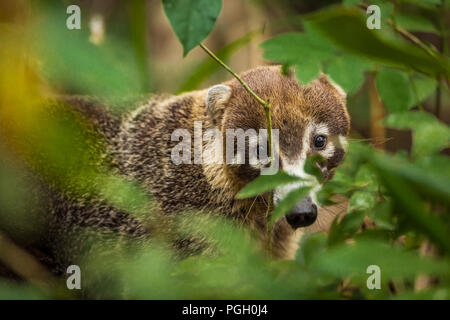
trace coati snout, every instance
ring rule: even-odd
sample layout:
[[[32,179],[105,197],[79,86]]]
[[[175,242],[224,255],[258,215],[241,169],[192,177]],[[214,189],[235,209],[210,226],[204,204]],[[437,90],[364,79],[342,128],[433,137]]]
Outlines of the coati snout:
[[[286,219],[290,226],[295,229],[302,227],[306,227],[312,224],[316,221],[318,209],[316,204],[312,200],[310,196],[307,196],[296,205],[291,211],[291,212],[286,215]]]

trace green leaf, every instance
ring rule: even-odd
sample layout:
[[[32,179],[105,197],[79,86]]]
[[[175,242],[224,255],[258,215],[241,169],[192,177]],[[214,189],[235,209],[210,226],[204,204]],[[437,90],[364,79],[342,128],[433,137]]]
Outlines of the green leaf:
[[[446,179],[450,182],[450,157],[444,155],[434,154],[429,156],[423,157],[419,159],[415,162],[415,166],[419,169],[419,168],[426,172],[430,172],[434,175],[439,176]]]
[[[418,157],[428,155],[440,150],[448,146],[450,141],[450,131],[449,127],[441,122],[432,115],[425,112],[404,112],[400,113],[395,113],[388,116],[385,120],[385,125],[392,128],[401,129],[411,129],[413,132],[413,147],[412,151],[413,155]]]
[[[395,42],[383,36],[384,30],[371,30],[366,27],[366,17],[358,8],[331,7],[310,14],[307,19],[312,27],[319,31],[326,37],[338,46],[348,52],[368,58],[389,65],[418,70],[423,73],[435,76],[439,74],[450,75],[450,64],[448,58],[432,57],[421,49],[406,41],[398,38]]]
[[[343,6],[350,7],[348,6],[353,6],[358,4],[362,1],[360,0],[343,0],[342,2]]]
[[[132,39],[132,43],[136,58],[140,75],[140,81],[142,85],[142,91],[147,92],[151,91],[151,79],[149,63],[148,38],[148,16],[147,3],[144,1],[128,1],[127,3],[129,11],[129,22]]]
[[[381,68],[377,74],[376,79],[376,86],[379,94],[386,108],[391,112],[407,110],[410,105],[411,98],[411,94],[410,83],[407,74],[404,72],[393,69],[387,68]]]
[[[177,91],[178,93],[195,90],[199,87],[201,83],[218,70],[222,70],[220,65],[209,57],[207,57],[204,62],[197,66],[195,70],[182,84]],[[261,30],[254,30],[239,38],[233,41],[220,49],[215,53],[222,61],[226,62],[231,56],[234,53],[249,43],[253,39],[261,34]]]
[[[420,167],[402,159],[380,155],[381,154],[376,155],[371,152],[369,152],[365,155],[372,164],[376,161],[378,167],[387,172],[395,175],[406,181],[407,184],[412,186],[419,193],[437,201],[443,203],[450,204],[450,186],[447,182],[445,173],[445,169],[437,168],[434,170],[430,170],[427,168]],[[435,165],[448,163],[441,161],[435,163]],[[444,176],[441,172],[441,169],[444,173]]]
[[[330,249],[312,257],[309,267],[316,272],[332,275],[341,279],[350,277],[365,286],[369,274],[365,273],[369,265],[378,265],[381,270],[381,281],[384,286],[393,278],[412,279],[418,274],[441,275],[448,275],[450,268],[449,262],[422,258],[414,252],[408,252],[398,247],[392,246],[380,241],[372,240],[362,240],[350,245],[343,244],[331,247]]]
[[[369,213],[369,217],[374,221],[379,229],[383,229],[392,231],[395,230],[395,226],[391,212],[391,203],[390,201],[387,201],[383,202],[378,202],[374,209]]]
[[[318,165],[320,163],[326,163],[326,159],[322,156],[319,154],[315,154],[309,157],[308,157],[305,163],[304,168],[305,172],[316,177],[319,182],[323,182],[323,175],[321,170]]]
[[[372,208],[375,204],[375,197],[373,193],[365,191],[357,191],[350,197],[349,202],[349,212],[357,210],[366,211]]]
[[[278,218],[282,217],[295,207],[295,205],[309,194],[311,187],[301,187],[291,191],[280,201],[272,212],[271,221],[272,222],[276,221]]]
[[[211,31],[221,10],[222,4],[222,0],[162,0],[163,4],[164,10],[178,38],[183,46],[183,54],[184,56],[192,49],[201,43],[208,35]]]
[[[411,79],[411,89],[412,91],[410,95],[412,99],[411,99],[409,108],[412,107],[427,99],[429,97],[434,93],[437,87],[437,81],[433,79],[423,77],[418,79]]]
[[[373,171],[373,168],[366,164],[363,164],[359,169],[355,177],[354,181],[354,185],[359,188],[363,187],[368,189],[369,190],[374,190],[378,184],[376,175]]]
[[[53,8],[47,11],[40,20],[40,24],[36,25],[32,34],[32,48],[36,50],[42,62],[42,74],[53,84],[66,89],[65,93],[78,94],[87,94],[105,97],[120,97],[136,94],[143,91],[143,84],[139,83],[140,73],[134,52],[129,50],[129,46],[110,34],[102,45],[95,45],[89,42],[89,33],[84,30],[74,31],[60,26],[65,26],[65,15],[61,15],[61,11]]]
[[[320,75],[321,69],[321,65],[319,61],[314,59],[309,61],[305,60],[296,64],[295,67],[295,73],[296,77],[301,84],[307,84],[318,77]]]
[[[251,182],[244,187],[236,196],[236,198],[240,199],[252,197],[256,196],[274,189],[279,186],[288,184],[298,182],[302,180],[301,178],[292,176],[281,170],[280,170],[274,175],[261,175]]]
[[[403,1],[408,2],[416,5],[421,7],[428,8],[436,8],[437,6],[441,4],[441,0],[405,0]]]
[[[330,61],[326,69],[327,73],[331,78],[334,81],[344,89],[347,93],[349,95],[353,94],[360,88],[364,81],[364,72],[371,67],[371,63],[356,56],[345,54],[345,55],[337,57]]]
[[[335,50],[332,44],[316,33],[307,31],[307,33],[288,33],[282,34],[266,41],[261,45],[264,50],[264,58],[276,62],[295,67],[297,78],[303,85],[318,77],[321,70],[321,65],[322,61],[332,58],[335,54]]]
[[[364,219],[366,216],[365,212],[361,211],[353,211],[355,212],[351,212],[344,216],[344,217],[340,223],[340,228],[341,226],[342,231],[350,235],[354,234],[361,226],[363,223]]]
[[[268,60],[277,61],[284,64],[295,64],[307,60],[314,60],[318,61],[325,60],[334,56],[334,48],[326,41],[320,37],[316,37],[308,33],[284,33],[268,40],[262,43],[261,46],[264,50],[264,58]]]
[[[437,84],[436,80],[424,77],[415,77],[409,76],[404,72],[398,70],[387,68],[381,68],[378,73],[376,79],[377,88],[381,98],[387,109],[391,112],[403,111],[417,105],[428,97],[436,90]]]
[[[418,169],[404,161],[378,154],[372,154],[368,159],[372,165],[376,168],[380,179],[391,195],[394,204],[397,209],[396,213],[402,217],[404,221],[426,235],[439,246],[450,252],[450,237],[448,233],[448,227],[442,218],[429,212],[423,201],[419,198],[418,193],[423,194],[442,203],[450,204],[450,188],[446,179],[431,175]]]
[[[327,241],[327,237],[325,233],[318,233],[314,234],[308,234],[301,238],[300,250],[297,253],[296,257],[296,261],[304,265],[308,265],[312,258],[313,257],[326,249]]]
[[[431,20],[419,15],[411,14],[399,13],[401,14],[396,14],[395,19],[396,25],[405,29],[412,32],[437,32],[437,28],[434,25]]]

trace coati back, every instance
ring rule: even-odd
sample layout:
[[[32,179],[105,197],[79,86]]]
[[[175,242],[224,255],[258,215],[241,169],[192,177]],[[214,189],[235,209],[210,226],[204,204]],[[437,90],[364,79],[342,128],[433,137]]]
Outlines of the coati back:
[[[194,122],[201,121],[203,129],[218,129],[225,137],[226,129],[240,128],[244,130],[266,128],[264,110],[236,79],[207,89],[183,94],[179,96],[152,96],[139,103],[133,112],[121,116],[108,112],[108,107],[96,101],[79,98],[66,98],[65,103],[73,106],[73,110],[87,120],[91,129],[100,135],[105,145],[101,158],[106,159],[108,170],[129,180],[138,182],[155,198],[157,206],[153,209],[168,217],[194,210],[198,212],[213,212],[242,222],[250,227],[264,243],[266,224],[267,196],[245,199],[236,199],[236,193],[260,174],[260,168],[251,164],[246,160],[243,164],[215,163],[185,163],[175,164],[172,158],[172,151],[180,141],[172,140],[172,132],[183,127],[194,138]],[[308,156],[317,153],[322,155],[327,161],[320,169],[330,179],[333,171],[343,159],[345,152],[345,138],[349,130],[349,118],[345,104],[345,93],[324,76],[305,86],[300,85],[292,75],[284,76],[278,66],[256,68],[243,74],[242,78],[261,97],[271,101],[273,129],[279,129],[279,143],[276,147],[280,158],[280,168],[292,175],[306,177],[303,166]],[[104,199],[89,194],[79,195],[49,187],[46,193],[48,197],[46,248],[55,272],[62,272],[70,264],[77,264],[77,259],[92,248],[83,245],[82,230],[105,234],[112,233],[144,243],[150,239],[153,232],[170,227],[163,224],[148,223],[110,204]],[[317,205],[313,193],[298,204],[289,217],[278,219],[271,232],[274,257],[292,258],[295,252],[302,227],[314,222],[317,215]],[[276,205],[290,191],[299,186],[301,183],[284,186],[275,190],[273,200]],[[183,251],[197,248],[188,239],[174,238],[175,246]],[[78,239],[79,247],[67,246],[65,240],[71,236]],[[203,150],[208,152],[210,146],[208,141],[203,141]],[[191,156],[196,153],[192,145]]]

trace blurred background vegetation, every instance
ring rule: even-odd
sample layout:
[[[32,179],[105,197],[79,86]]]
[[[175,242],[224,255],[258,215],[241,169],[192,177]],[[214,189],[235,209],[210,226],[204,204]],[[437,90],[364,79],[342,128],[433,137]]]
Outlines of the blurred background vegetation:
[[[325,185],[320,196],[322,204],[332,204],[333,195],[343,195],[348,202],[347,216],[334,220],[329,231],[305,236],[295,261],[272,261],[262,253],[244,231],[227,221],[207,221],[202,235],[218,244],[218,257],[192,257],[178,261],[164,244],[126,251],[120,259],[114,254],[87,261],[82,283],[94,298],[258,298],[265,299],[402,298],[450,299],[450,179],[449,146],[450,99],[448,42],[449,2],[437,0],[367,1],[225,0],[211,32],[204,43],[238,73],[262,64],[281,63],[287,68],[295,68],[300,82],[307,83],[323,71],[348,92],[348,107],[352,120],[351,142],[347,158],[332,181]],[[231,77],[196,46],[188,55],[172,29],[177,29],[176,19],[168,19],[160,0],[104,1],[16,1],[0,2],[0,276],[0,299],[79,298],[81,293],[66,290],[64,281],[53,276],[27,247],[43,232],[37,208],[43,199],[34,190],[29,171],[38,171],[46,180],[73,191],[98,193],[112,204],[137,215],[147,214],[151,200],[140,187],[112,173],[94,171],[89,163],[99,155],[90,152],[89,143],[101,143],[97,137],[84,136],[85,124],[71,114],[48,115],[41,101],[56,94],[88,94],[108,100],[112,113],[120,114],[134,107],[126,98],[147,93],[176,93],[203,88]],[[381,8],[381,30],[369,30],[366,26],[366,6],[375,3]],[[81,7],[81,30],[66,29],[67,6],[76,3]],[[380,265],[382,286],[380,290],[369,290],[366,285],[368,265]],[[188,227],[196,222],[188,221],[186,232],[200,232]],[[190,1],[201,8],[206,1]]]

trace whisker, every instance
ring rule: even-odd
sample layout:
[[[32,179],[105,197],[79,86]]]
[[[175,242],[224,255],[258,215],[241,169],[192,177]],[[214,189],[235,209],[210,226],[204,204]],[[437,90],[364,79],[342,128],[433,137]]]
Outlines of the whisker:
[[[247,219],[253,206],[256,201],[257,197],[255,197],[249,209],[244,218],[244,222],[248,220]]]

